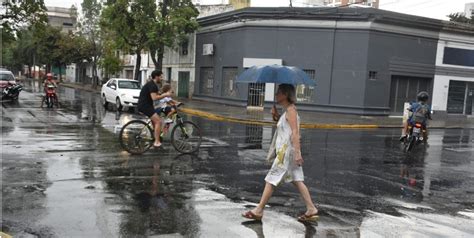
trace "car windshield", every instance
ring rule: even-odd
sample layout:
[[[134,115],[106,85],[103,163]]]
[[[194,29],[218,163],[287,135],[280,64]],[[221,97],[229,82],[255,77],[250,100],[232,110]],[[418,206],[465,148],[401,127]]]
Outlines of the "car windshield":
[[[140,86],[138,82],[128,81],[119,81],[118,84],[119,88],[124,89],[140,89]]]
[[[0,72],[0,81],[14,81],[14,78],[11,74],[7,73]]]

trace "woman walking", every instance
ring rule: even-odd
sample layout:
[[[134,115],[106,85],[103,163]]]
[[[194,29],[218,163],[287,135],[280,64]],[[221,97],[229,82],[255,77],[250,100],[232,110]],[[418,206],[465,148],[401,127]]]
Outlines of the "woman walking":
[[[300,149],[300,137],[299,118],[295,104],[296,99],[295,86],[288,84],[281,84],[277,90],[276,97],[277,103],[285,109],[284,113],[280,116],[276,110],[275,105],[272,109],[273,120],[278,121],[277,126],[277,130],[275,144],[276,154],[271,158],[274,159],[272,166],[265,179],[266,183],[260,202],[255,209],[245,212],[242,216],[248,219],[257,220],[261,220],[263,216],[263,211],[265,206],[272,195],[274,188],[282,182],[292,182],[298,189],[306,205],[306,212],[297,218],[300,221],[313,221],[317,219],[318,210],[314,205],[308,189],[304,183],[304,177],[302,168],[303,160]]]

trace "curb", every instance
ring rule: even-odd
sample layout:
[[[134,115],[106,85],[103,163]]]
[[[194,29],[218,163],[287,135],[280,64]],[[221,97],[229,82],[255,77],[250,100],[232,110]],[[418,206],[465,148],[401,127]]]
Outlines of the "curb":
[[[265,126],[272,126],[276,124],[275,122],[260,120],[243,119],[239,118],[223,116],[215,114],[193,109],[186,108],[182,108],[181,111],[187,114],[201,117],[206,118],[212,120],[219,121],[234,122],[244,124],[262,125]],[[374,129],[383,128],[378,125],[362,124],[328,124],[306,123],[301,123],[300,127],[307,129]]]

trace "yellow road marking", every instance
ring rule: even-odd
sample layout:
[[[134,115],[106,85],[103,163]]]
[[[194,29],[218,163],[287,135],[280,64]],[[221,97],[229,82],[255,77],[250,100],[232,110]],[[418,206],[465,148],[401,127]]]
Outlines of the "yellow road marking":
[[[235,122],[233,123],[250,124],[256,125],[271,126],[277,124],[273,122],[259,120],[243,119],[231,117],[223,116],[211,113],[193,109],[183,108],[179,111],[181,111],[187,114],[201,117],[216,121]],[[327,124],[305,123],[301,123],[300,127],[307,129],[375,129],[380,127],[378,125],[354,124]]]

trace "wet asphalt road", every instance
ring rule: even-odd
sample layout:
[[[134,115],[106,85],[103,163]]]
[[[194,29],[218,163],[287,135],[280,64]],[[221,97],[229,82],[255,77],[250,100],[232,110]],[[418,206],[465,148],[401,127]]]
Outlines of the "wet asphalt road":
[[[132,113],[117,115],[112,107],[105,111],[97,94],[66,88],[60,90],[61,107],[52,109],[41,108],[40,92],[30,85],[28,90],[21,93],[19,102],[2,102],[2,230],[18,237],[251,237],[404,237],[472,237],[474,233],[474,130],[432,130],[428,146],[418,146],[410,156],[403,153],[398,142],[399,130],[302,130],[302,140],[305,180],[315,201],[319,204],[321,217],[317,224],[299,224],[294,218],[305,210],[296,190],[290,184],[279,187],[270,201],[262,223],[246,222],[239,214],[258,202],[263,186],[263,180],[269,167],[264,160],[272,135],[272,128],[213,121],[192,117],[187,118],[200,125],[205,137],[204,146],[197,155],[179,155],[167,141],[165,150],[148,152],[140,156],[130,156],[120,148],[116,133],[125,122],[138,116]]]

